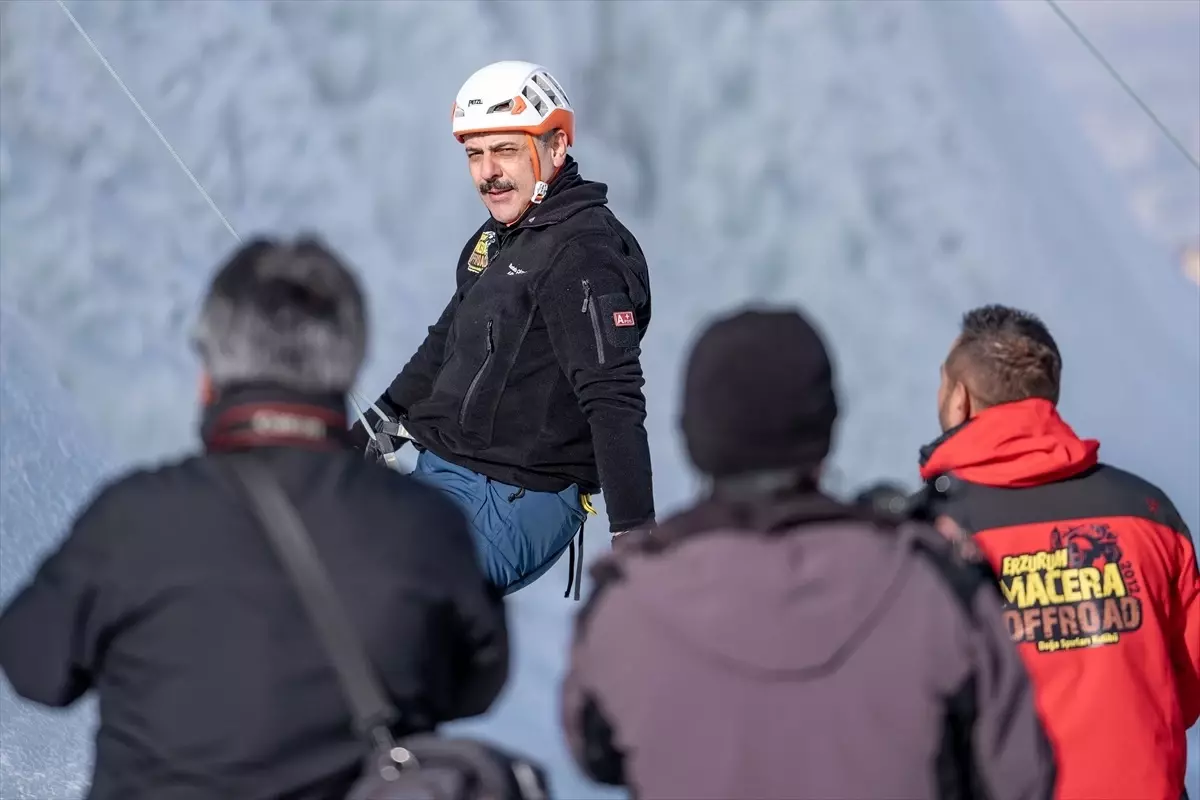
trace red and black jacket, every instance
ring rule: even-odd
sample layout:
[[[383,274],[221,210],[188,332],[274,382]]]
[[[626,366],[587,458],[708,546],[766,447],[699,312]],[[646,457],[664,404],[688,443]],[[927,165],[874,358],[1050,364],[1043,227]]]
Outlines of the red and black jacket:
[[[1131,474],[1098,462],[1099,442],[1079,439],[1048,401],[1035,399],[991,407],[922,450],[921,476],[929,482],[949,475],[952,489],[941,510],[973,534],[993,565],[1005,597],[1005,622],[1034,681],[1040,711],[1059,758],[1058,798],[1087,800],[1142,798],[1177,800],[1182,794],[1186,763],[1186,730],[1200,718],[1200,581],[1195,546],[1178,512],[1160,489]]]

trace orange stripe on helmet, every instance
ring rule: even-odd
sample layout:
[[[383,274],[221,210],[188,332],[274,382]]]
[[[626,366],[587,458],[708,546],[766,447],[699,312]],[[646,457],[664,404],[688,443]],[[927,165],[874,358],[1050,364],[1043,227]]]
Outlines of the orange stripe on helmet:
[[[529,134],[536,137],[555,129],[562,129],[567,135],[568,145],[574,145],[574,115],[565,109],[556,108],[539,123],[535,125],[507,125],[500,123],[459,131],[454,134],[456,138],[461,144],[467,136],[485,133],[516,132]]]
[[[530,151],[532,163],[535,182],[541,180],[540,160],[534,137],[530,134],[526,134],[527,143]]]

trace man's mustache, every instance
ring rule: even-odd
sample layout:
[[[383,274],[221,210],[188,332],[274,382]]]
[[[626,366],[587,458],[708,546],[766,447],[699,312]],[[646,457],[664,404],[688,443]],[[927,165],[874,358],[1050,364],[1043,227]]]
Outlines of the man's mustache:
[[[516,186],[509,180],[500,178],[482,182],[478,184],[479,193],[486,193],[496,191],[515,190]]]

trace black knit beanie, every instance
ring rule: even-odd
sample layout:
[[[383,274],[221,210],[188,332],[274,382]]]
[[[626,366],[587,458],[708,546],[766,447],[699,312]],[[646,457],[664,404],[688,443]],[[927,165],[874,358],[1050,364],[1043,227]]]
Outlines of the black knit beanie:
[[[830,358],[819,333],[797,310],[747,310],[713,323],[696,341],[686,370],[681,425],[689,455],[698,469],[709,476],[722,477],[758,471],[815,467],[828,455],[837,409]]]

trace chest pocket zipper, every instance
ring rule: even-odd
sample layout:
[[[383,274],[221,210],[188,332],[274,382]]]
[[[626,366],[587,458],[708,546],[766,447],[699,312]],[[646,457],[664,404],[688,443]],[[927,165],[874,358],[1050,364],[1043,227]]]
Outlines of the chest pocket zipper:
[[[486,324],[486,354],[483,362],[478,369],[469,385],[460,409],[459,422],[460,428],[464,428],[468,409],[484,373],[492,358],[494,352],[493,335],[493,321],[489,319]]]
[[[589,281],[585,279],[581,281],[584,291],[584,301],[582,309],[582,313],[589,314],[595,340],[598,362],[601,366],[605,364],[605,357],[602,336],[598,314],[595,306]]]

